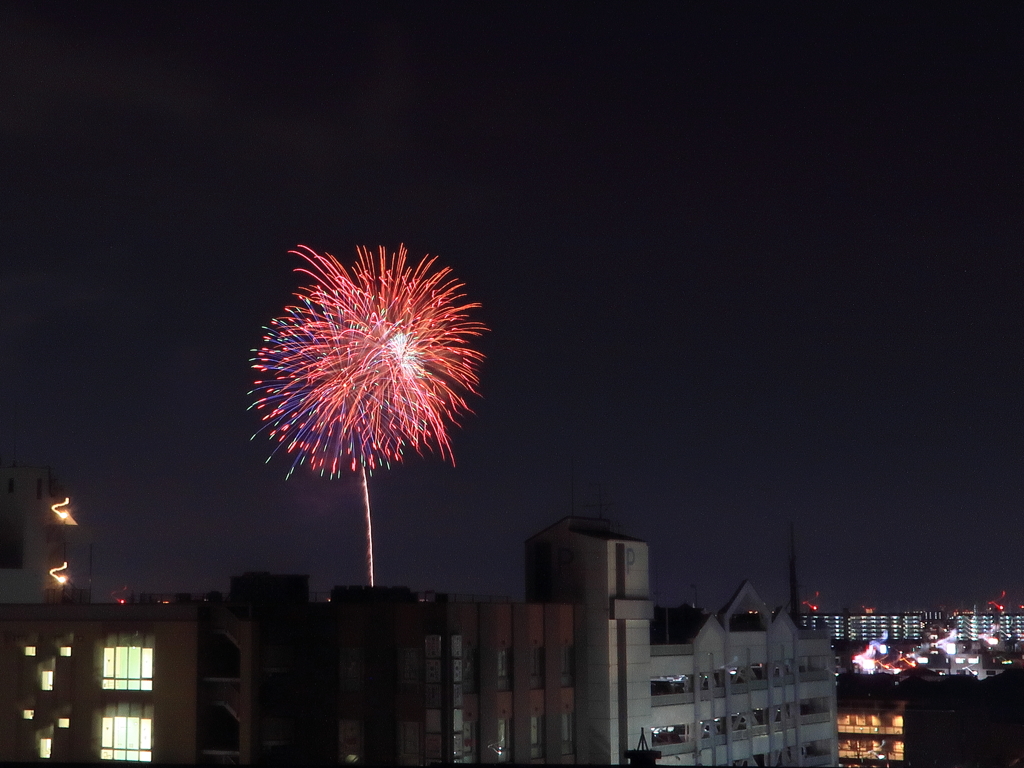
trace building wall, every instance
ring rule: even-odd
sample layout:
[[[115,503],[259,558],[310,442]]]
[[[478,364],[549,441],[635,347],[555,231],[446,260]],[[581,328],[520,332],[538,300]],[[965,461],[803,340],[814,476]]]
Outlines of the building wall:
[[[22,605],[0,607],[0,681],[0,761],[30,761],[40,758],[40,739],[51,739],[50,759],[57,762],[100,762],[103,718],[121,715],[150,718],[152,725],[151,761],[165,763],[191,763],[196,761],[196,611],[176,606],[155,606],[147,610],[122,610],[122,606]],[[120,645],[153,649],[152,690],[120,690],[104,688],[104,648]],[[52,672],[52,690],[44,690],[43,672]]]
[[[0,602],[19,603],[44,603],[45,589],[60,585],[49,576],[49,569],[60,567],[63,561],[63,543],[56,517],[49,507],[65,498],[54,495],[55,490],[49,469],[44,467],[0,467]]]
[[[364,763],[420,765],[437,760],[464,760],[468,762],[575,762],[575,734],[563,739],[563,715],[574,716],[575,704],[573,670],[563,671],[563,658],[573,658],[573,609],[571,605],[486,602],[344,604],[336,607],[341,657],[366,659],[365,673],[358,673],[360,682],[345,681],[346,661],[342,661],[338,713],[342,761],[349,753]],[[345,750],[345,727],[365,734],[354,751]]]
[[[727,609],[717,616],[709,616],[690,644],[651,646],[651,680],[679,680],[671,685],[656,683],[659,695],[652,696],[651,717],[652,747],[662,752],[661,764],[670,765],[836,765],[835,690],[831,648],[826,634],[798,630],[786,614],[773,616],[748,585],[743,586]],[[742,629],[730,629],[734,615],[742,620]],[[761,629],[748,629],[754,619]]]
[[[270,602],[137,605],[0,605],[0,680],[15,681],[0,688],[0,760],[29,760],[40,757],[40,739],[50,739],[50,760],[97,763],[104,754],[104,718],[142,717],[152,724],[151,760],[166,763],[214,761],[314,763],[421,764],[436,761],[619,764],[645,733],[685,724],[688,738],[663,745],[663,763],[836,765],[836,713],[831,651],[826,633],[798,631],[786,614],[774,617],[749,585],[744,585],[723,612],[707,620],[689,645],[651,646],[646,543],[611,531],[606,522],[569,517],[528,541],[527,598],[544,597],[533,602],[417,602],[386,591],[357,595],[341,589],[332,603]],[[153,654],[152,690],[104,687],[108,647],[150,648]],[[652,697],[653,678],[690,675],[690,692]],[[42,672],[53,671],[53,690],[42,690]]]
[[[570,517],[530,538],[526,544],[527,600],[571,602],[579,606],[574,634],[577,653],[576,715],[578,738],[578,759],[581,763],[625,763],[624,751],[634,747],[649,719],[650,697],[649,621],[653,611],[649,598],[647,543],[611,531],[607,520]]]

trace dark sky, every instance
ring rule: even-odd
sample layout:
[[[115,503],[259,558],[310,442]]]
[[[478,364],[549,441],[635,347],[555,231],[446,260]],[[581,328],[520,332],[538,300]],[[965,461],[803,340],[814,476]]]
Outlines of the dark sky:
[[[372,478],[378,584],[521,597],[523,539],[570,512],[607,515],[624,532],[650,540],[656,597],[669,605],[693,598],[715,609],[748,576],[770,601],[784,599],[789,522],[796,523],[802,585],[826,608],[960,606],[998,597],[1024,604],[1022,309],[1024,225],[1024,15],[1018,5],[968,4],[953,12],[884,4],[469,4],[13,3],[0,13],[0,457],[53,467],[94,536],[96,598],[126,584],[135,592],[226,589],[229,576],[249,569],[310,573],[314,590],[363,581],[364,532],[357,484],[287,473],[249,411],[250,351],[300,283],[288,250],[300,242],[350,261],[359,243],[440,255],[484,308],[482,395],[452,437],[457,466],[418,456]]]

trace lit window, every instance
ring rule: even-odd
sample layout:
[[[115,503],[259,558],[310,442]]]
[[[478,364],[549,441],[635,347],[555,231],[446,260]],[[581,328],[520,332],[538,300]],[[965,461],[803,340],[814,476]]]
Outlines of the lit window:
[[[512,742],[512,737],[511,728],[512,722],[510,719],[498,718],[498,735],[497,742],[492,747],[497,754],[496,761],[500,763],[510,761],[510,757]]]
[[[51,670],[43,670],[41,673],[41,690],[48,691],[52,691],[53,689],[54,672]]]
[[[52,738],[40,738],[39,743],[39,756],[43,759],[51,758],[52,742]]]
[[[153,658],[153,649],[136,647],[117,646],[104,648],[103,661],[103,680],[102,685],[103,689],[152,691]]]
[[[71,646],[61,646],[59,650],[59,655],[62,657],[70,657],[72,654],[72,650]]]
[[[57,725],[58,729],[59,728],[65,729],[70,727],[70,719],[65,717],[66,718],[58,718]]]
[[[152,761],[152,719],[148,718],[116,716],[102,718],[101,733],[101,760],[148,762]]]
[[[23,719],[28,720],[34,719],[34,709],[24,709],[22,715]]]
[[[36,646],[25,646],[24,651],[24,656],[36,656]]]

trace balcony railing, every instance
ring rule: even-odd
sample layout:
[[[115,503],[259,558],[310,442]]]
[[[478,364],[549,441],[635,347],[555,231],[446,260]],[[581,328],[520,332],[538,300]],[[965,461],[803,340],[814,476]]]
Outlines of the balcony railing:
[[[662,744],[652,745],[652,748],[661,752],[663,756],[688,753],[696,750],[696,743],[692,741],[687,742]]]
[[[652,657],[669,656],[693,656],[693,644],[668,644],[660,645],[652,644],[650,647],[650,654]]]
[[[694,695],[691,691],[690,693],[684,693],[653,695],[651,698],[651,706],[656,707],[686,704],[690,704],[694,702]]]
[[[203,680],[210,685],[210,703],[216,706],[223,706],[237,722],[241,720],[241,698],[238,680],[233,679],[220,678],[208,678]]]
[[[820,712],[805,714],[800,717],[800,722],[805,725],[817,723],[828,722],[831,718],[830,712]]]
[[[823,766],[829,766],[833,765],[832,758],[828,755],[816,755],[814,756],[805,756],[803,759],[802,764],[810,768],[817,768]]]
[[[819,681],[833,679],[836,675],[833,671],[826,669],[819,669],[817,670],[811,670],[801,673],[801,680],[809,682],[814,681]]]

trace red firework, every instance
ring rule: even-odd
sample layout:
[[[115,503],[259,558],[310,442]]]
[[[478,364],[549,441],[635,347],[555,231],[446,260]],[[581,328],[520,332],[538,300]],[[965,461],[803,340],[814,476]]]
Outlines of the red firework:
[[[468,408],[463,396],[476,393],[479,365],[484,356],[468,343],[487,329],[467,315],[479,304],[465,302],[461,284],[452,278],[449,268],[434,269],[435,259],[425,258],[415,266],[408,265],[404,245],[390,257],[382,246],[376,255],[364,247],[357,248],[358,261],[348,270],[332,256],[301,246],[294,252],[308,263],[299,270],[315,281],[295,294],[299,302],[270,324],[262,346],[253,361],[254,368],[270,377],[256,382],[257,407],[271,435],[295,455],[291,469],[305,461],[322,474],[337,476],[345,464],[372,469],[401,459],[405,448],[434,449],[454,463],[447,426]]]

